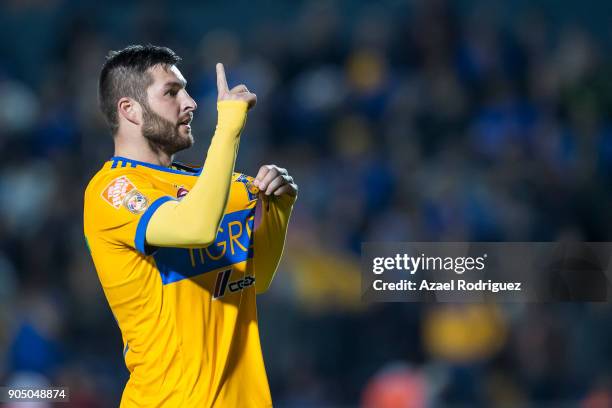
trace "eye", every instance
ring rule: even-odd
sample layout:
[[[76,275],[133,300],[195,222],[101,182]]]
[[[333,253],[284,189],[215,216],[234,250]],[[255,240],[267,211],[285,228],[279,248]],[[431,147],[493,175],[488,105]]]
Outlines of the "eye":
[[[179,90],[173,89],[169,89],[171,90],[166,91],[165,95],[169,95],[173,97],[177,95],[178,91]]]

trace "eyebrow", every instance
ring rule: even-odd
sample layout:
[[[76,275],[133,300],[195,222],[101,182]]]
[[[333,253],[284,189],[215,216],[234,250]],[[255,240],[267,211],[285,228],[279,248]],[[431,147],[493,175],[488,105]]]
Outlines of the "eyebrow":
[[[177,81],[171,81],[164,84],[164,88],[170,88],[178,86],[179,87],[185,88],[187,84],[187,81],[183,80],[179,80]]]

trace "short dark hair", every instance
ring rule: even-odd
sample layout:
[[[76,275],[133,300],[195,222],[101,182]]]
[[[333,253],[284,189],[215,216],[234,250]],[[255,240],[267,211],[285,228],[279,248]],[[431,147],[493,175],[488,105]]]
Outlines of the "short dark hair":
[[[182,59],[170,48],[150,45],[131,45],[119,51],[110,51],[100,73],[98,95],[100,108],[108,123],[113,135],[117,132],[119,124],[116,104],[121,97],[132,97],[140,103],[146,103],[146,89],[151,85],[153,80],[147,70],[157,65],[169,66],[177,64]]]

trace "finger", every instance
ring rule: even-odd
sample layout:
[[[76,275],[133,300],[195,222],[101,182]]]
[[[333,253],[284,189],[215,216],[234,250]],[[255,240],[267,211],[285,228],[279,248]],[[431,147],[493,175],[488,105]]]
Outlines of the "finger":
[[[243,84],[241,84],[234,87],[229,92],[233,94],[245,92],[249,92],[248,88]]]
[[[287,184],[287,182],[285,179],[282,175],[279,175],[271,181],[265,191],[265,194],[268,195],[272,194],[275,190],[282,186]]]
[[[293,183],[294,180],[293,179],[290,175],[286,174],[284,174],[281,172],[279,172],[279,176],[283,177],[283,178],[287,184]],[[278,169],[281,170],[283,169]]]
[[[242,101],[247,102],[248,107],[249,109],[256,105],[257,101],[257,97],[255,94],[248,92],[243,92],[235,93],[229,92],[228,95],[227,99],[234,100],[238,100]]]
[[[277,166],[271,166],[270,170],[268,171],[259,184],[260,184],[259,189],[265,191],[268,187],[271,182],[278,176],[279,176],[279,173],[276,167]]]
[[[217,63],[216,66],[217,79],[217,83],[218,93],[220,94],[229,92],[224,67],[222,63]]]
[[[248,106],[249,109],[256,105],[257,101],[257,97],[255,94],[251,93],[245,93],[246,96],[244,100],[247,102]]]
[[[293,183],[293,179],[292,177],[288,175],[284,175],[279,173],[277,177],[273,180],[270,183],[265,192],[267,195],[271,194],[277,190],[279,188],[284,185],[287,185]]]
[[[267,165],[263,165],[265,166],[261,166],[256,177],[255,176],[254,184],[258,187],[261,182],[264,178],[266,174],[270,171],[271,166]]]
[[[277,196],[284,195],[282,194],[287,194],[294,197],[297,195],[297,185],[292,183],[291,184],[287,184],[283,185],[274,191],[274,195]]]

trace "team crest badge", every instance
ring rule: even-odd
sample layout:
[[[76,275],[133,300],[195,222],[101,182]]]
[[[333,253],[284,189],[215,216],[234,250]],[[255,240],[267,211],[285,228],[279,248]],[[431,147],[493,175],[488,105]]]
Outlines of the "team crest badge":
[[[103,199],[116,209],[119,209],[126,196],[132,191],[135,190],[135,185],[125,176],[120,176],[112,181],[104,190],[102,194]]]
[[[148,199],[141,193],[137,190],[133,189],[126,195],[123,201],[123,205],[131,212],[135,214],[139,214],[145,211],[148,205]]]
[[[257,195],[259,192],[259,188],[254,185],[253,183],[253,179],[241,173],[235,181],[239,182],[243,184],[244,184],[248,197],[249,201],[253,201],[253,200],[257,199]]]
[[[247,191],[252,195],[256,195],[260,192],[259,188],[254,185],[252,181],[249,181],[246,185]]]

